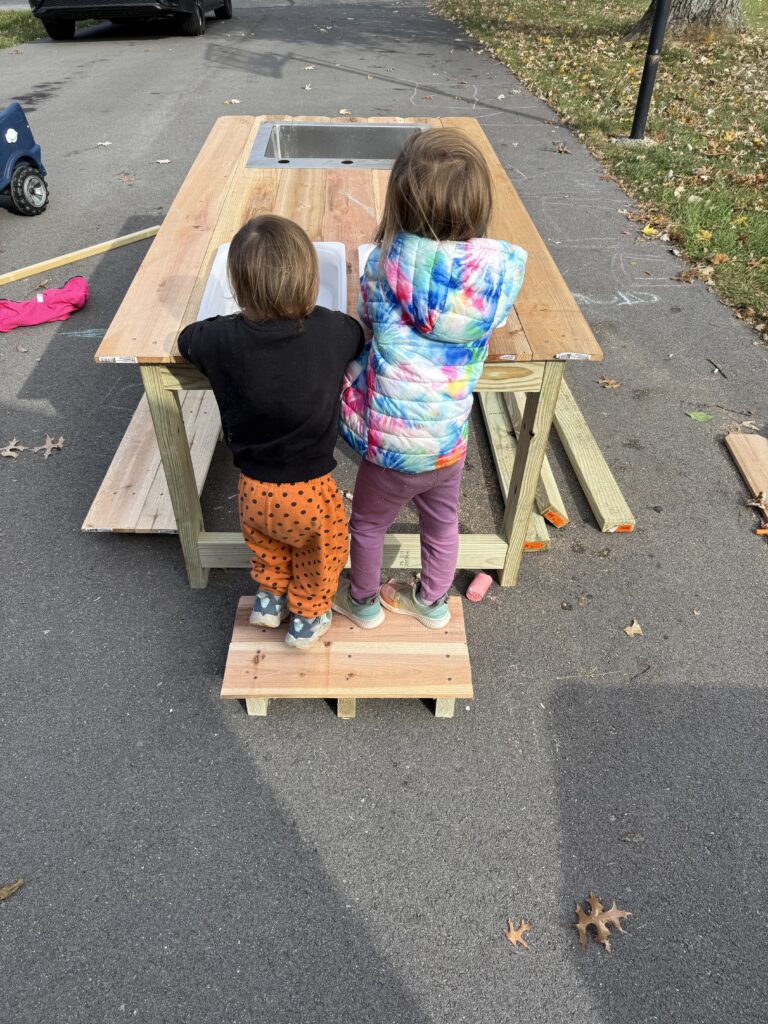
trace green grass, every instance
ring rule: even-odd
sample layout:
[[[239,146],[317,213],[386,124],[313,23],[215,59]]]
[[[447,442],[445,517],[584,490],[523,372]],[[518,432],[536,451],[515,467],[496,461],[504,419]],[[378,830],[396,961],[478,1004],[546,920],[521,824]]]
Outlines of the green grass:
[[[40,20],[27,11],[0,11],[0,49],[11,47],[46,36],[46,32]]]
[[[743,0],[743,6],[749,29],[755,32],[761,32],[768,35],[768,5],[766,5],[765,0]]]
[[[768,319],[768,14],[764,0],[744,0],[750,31],[744,35],[701,36],[691,41],[669,40],[665,46],[646,135],[655,145],[620,148],[610,139],[629,134],[647,42],[624,43],[621,37],[646,8],[647,0],[433,0],[434,7],[467,29],[559,113],[641,206],[646,237],[666,236],[695,264],[686,274],[712,283],[723,299],[756,325]]]

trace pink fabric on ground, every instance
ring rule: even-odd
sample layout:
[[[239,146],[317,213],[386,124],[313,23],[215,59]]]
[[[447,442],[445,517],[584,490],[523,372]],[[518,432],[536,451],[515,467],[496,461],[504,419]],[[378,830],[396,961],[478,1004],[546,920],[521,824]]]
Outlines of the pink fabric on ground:
[[[47,289],[31,300],[17,302],[6,300],[0,300],[0,333],[6,333],[20,326],[30,326],[50,322],[67,320],[71,313],[85,306],[89,295],[88,282],[82,277],[73,277],[61,289]]]

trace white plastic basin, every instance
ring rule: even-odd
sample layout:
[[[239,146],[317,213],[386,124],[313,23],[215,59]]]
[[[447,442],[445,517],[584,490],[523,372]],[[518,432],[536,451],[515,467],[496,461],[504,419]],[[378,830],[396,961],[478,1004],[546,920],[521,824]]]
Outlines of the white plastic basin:
[[[339,242],[314,242],[318,258],[320,282],[317,299],[317,304],[326,308],[346,312],[347,300],[346,257],[344,244]],[[198,320],[220,315],[227,315],[240,312],[240,308],[232,292],[228,276],[227,263],[229,244],[223,244],[217,251],[206,285],[198,312]]]

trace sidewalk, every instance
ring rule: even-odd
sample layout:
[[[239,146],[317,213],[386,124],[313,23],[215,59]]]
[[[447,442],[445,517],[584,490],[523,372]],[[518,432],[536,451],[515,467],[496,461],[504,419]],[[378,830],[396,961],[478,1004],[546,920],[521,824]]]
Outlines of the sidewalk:
[[[93,287],[90,306],[68,322],[0,336],[0,440],[39,444],[46,432],[66,440],[52,458],[0,459],[0,522],[6,641],[0,648],[0,886],[23,874],[27,886],[0,908],[0,1019],[35,1024],[133,1020],[159,1024],[386,1022],[643,1022],[756,1024],[764,1017],[768,940],[761,926],[766,808],[765,544],[753,537],[743,486],[720,441],[729,424],[766,418],[766,353],[752,333],[701,287],[674,281],[681,264],[621,213],[630,203],[548,109],[458,30],[419,5],[287,3],[238,9],[232,22],[208,21],[204,38],[183,40],[156,26],[126,31],[97,25],[65,45],[43,40],[0,55],[0,76],[25,106],[49,172],[51,207],[37,220],[0,213],[0,272],[159,222],[216,116],[234,113],[478,116],[606,352],[601,367],[572,366],[567,378],[640,524],[634,535],[600,535],[556,445],[552,457],[573,520],[545,554],[526,556],[519,584],[465,610],[477,697],[450,722],[436,722],[420,703],[363,703],[354,722],[339,722],[323,702],[276,705],[259,723],[217,696],[236,600],[249,589],[245,573],[215,572],[206,591],[189,591],[175,539],[80,535],[79,527],[140,395],[133,368],[94,366],[92,354],[147,248],[143,243],[50,274],[49,287],[82,272]],[[609,958],[593,947],[583,956],[565,923],[590,889],[634,914]],[[485,444],[475,431],[463,529],[498,513],[478,498],[493,479]],[[232,471],[220,456],[204,501],[210,523],[232,524]],[[534,921],[529,952],[516,957],[503,935],[507,916]],[[622,630],[635,617],[645,635],[631,640]],[[606,391],[595,382],[604,373],[622,385]],[[710,424],[687,418],[693,409],[712,413]]]

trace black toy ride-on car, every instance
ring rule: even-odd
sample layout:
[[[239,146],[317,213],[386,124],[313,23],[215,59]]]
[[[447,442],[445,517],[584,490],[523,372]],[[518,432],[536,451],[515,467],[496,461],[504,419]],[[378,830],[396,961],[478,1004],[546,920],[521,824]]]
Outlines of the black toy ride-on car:
[[[28,0],[32,13],[39,18],[51,39],[60,41],[73,39],[77,21],[90,19],[109,20],[116,24],[160,18],[173,19],[180,34],[190,36],[199,36],[205,32],[205,14],[212,10],[218,20],[226,20],[232,17],[232,0]]]
[[[14,102],[0,112],[0,194],[8,194],[16,211],[24,216],[35,216],[43,212],[48,204],[49,194],[45,178],[46,172],[42,163],[40,147],[35,141],[25,115],[19,103]]]

